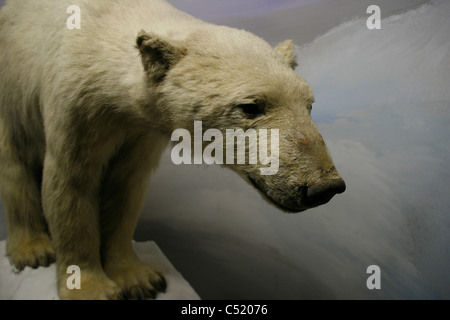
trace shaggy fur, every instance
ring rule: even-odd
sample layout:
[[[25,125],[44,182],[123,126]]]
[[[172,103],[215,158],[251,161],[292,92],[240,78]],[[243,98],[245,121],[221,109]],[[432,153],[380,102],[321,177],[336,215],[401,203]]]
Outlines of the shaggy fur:
[[[77,0],[81,10],[81,30],[66,29],[68,0],[9,0],[0,13],[0,161],[0,187],[8,222],[7,253],[12,264],[19,270],[27,266],[45,266],[57,260],[59,294],[62,299],[101,299],[154,297],[157,291],[165,290],[164,278],[156,269],[139,261],[131,247],[133,234],[143,203],[149,177],[175,128],[192,129],[195,120],[203,121],[203,129],[216,128],[222,131],[235,128],[280,128],[280,171],[274,176],[260,176],[259,165],[233,165],[229,166],[260,191],[267,200],[286,211],[297,212],[310,208],[304,189],[340,179],[321,136],[310,118],[310,109],[314,99],[312,90],[292,69],[296,64],[292,41],[283,42],[275,50],[261,39],[245,31],[205,23],[177,10],[162,0]],[[68,265],[78,265],[82,270],[81,290],[67,290]],[[253,104],[261,108],[259,115],[248,117],[240,106]]]

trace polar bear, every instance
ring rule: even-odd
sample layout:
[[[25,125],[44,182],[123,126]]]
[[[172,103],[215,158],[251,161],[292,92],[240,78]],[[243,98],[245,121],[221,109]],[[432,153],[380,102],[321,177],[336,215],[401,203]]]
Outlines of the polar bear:
[[[345,190],[345,183],[336,170],[324,141],[311,119],[310,113],[314,98],[312,89],[294,70],[296,63],[292,41],[288,40],[273,48],[267,42],[246,31],[206,23],[179,11],[163,0],[9,0],[0,12],[0,188],[8,223],[7,254],[15,268],[47,266],[56,259],[59,297],[63,299],[151,298],[166,288],[164,276],[153,267],[139,261],[132,249],[132,238],[145,195],[149,178],[175,129],[184,128],[192,132],[194,121],[202,121],[203,130],[214,128],[221,131],[231,128],[279,128],[279,171],[273,175],[260,175],[261,164],[225,164],[258,190],[264,199],[286,212],[298,212],[326,203],[335,195]],[[81,290],[68,290],[67,285],[67,267],[75,264],[81,269]],[[75,4],[80,8],[81,29],[69,29],[66,24],[68,7]]]

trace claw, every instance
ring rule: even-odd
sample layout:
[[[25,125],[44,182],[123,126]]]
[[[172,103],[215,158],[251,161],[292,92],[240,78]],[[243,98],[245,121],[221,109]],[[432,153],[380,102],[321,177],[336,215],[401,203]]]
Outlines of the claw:
[[[159,279],[155,280],[150,282],[153,287],[159,292],[163,292],[164,293],[166,292],[167,284],[165,279],[162,275],[161,273],[157,272]]]

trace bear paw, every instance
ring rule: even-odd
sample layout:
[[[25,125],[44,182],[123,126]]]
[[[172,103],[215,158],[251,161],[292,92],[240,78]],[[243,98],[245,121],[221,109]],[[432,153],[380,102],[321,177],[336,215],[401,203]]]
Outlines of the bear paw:
[[[81,276],[81,288],[77,289],[69,289],[67,285],[67,275],[63,276],[60,282],[58,291],[60,299],[65,300],[118,300],[120,297],[120,288],[102,272],[96,272],[83,270]]]
[[[145,299],[155,299],[158,292],[165,292],[166,288],[166,282],[161,272],[157,270],[153,267],[138,260],[133,260],[123,264],[123,260],[119,265],[110,264],[105,267],[106,274],[121,288],[121,292],[120,299],[136,299],[140,300]]]
[[[25,269],[27,266],[35,269],[41,266],[47,267],[55,261],[56,255],[48,235],[43,234],[41,235],[31,236],[19,238],[20,237],[8,237],[7,242],[7,255],[11,263],[15,268],[15,272],[19,272]]]

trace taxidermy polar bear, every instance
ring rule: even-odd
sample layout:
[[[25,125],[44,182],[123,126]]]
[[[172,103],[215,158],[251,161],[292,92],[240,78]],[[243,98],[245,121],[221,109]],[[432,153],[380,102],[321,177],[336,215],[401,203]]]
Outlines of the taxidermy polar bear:
[[[272,175],[262,175],[260,170],[265,164],[225,164],[260,192],[265,199],[285,212],[298,212],[326,203],[336,194],[345,191],[345,183],[336,171],[324,141],[310,117],[313,93],[307,83],[293,71],[296,65],[292,41],[285,41],[275,48],[256,36],[246,31],[205,23],[177,10],[163,0],[9,0],[0,12],[0,187],[8,222],[7,255],[15,268],[46,266],[56,259],[59,296],[64,299],[149,298],[166,289],[163,275],[152,267],[139,261],[132,249],[132,239],[150,176],[176,128],[183,128],[193,133],[194,121],[202,121],[203,130],[214,128],[223,132],[228,129],[279,129],[279,171]],[[81,270],[81,290],[69,290],[67,268],[76,264]],[[67,8],[75,3],[80,9],[81,29],[67,28]]]

